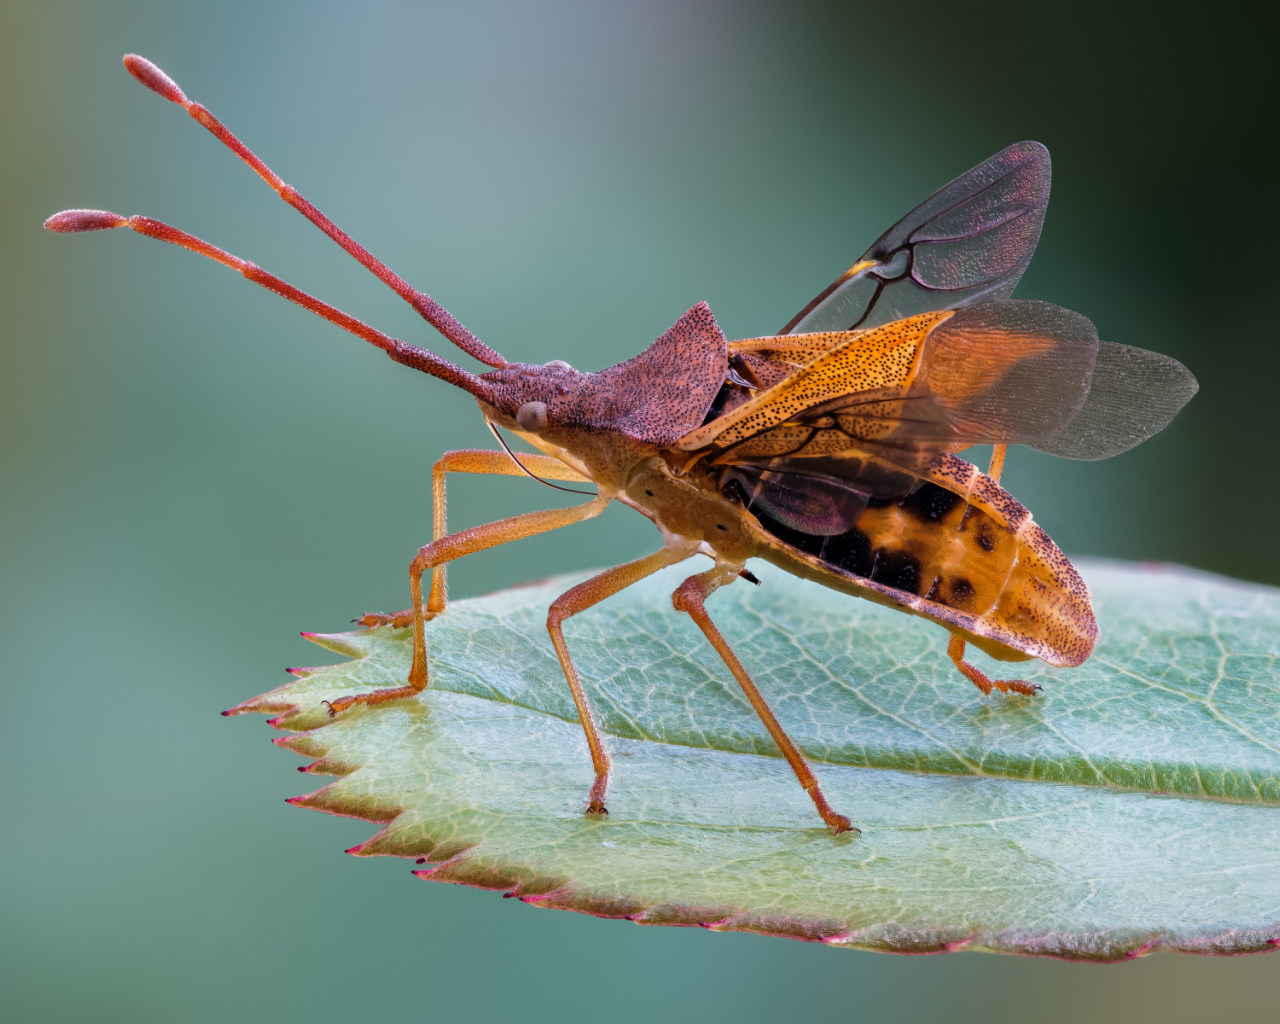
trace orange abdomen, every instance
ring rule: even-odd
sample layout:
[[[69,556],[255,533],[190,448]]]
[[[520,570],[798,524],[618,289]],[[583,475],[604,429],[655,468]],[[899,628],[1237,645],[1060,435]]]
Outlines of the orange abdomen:
[[[1014,498],[969,463],[946,454],[934,460],[916,489],[900,500],[871,502],[849,531],[835,536],[815,537],[784,527],[765,514],[755,513],[764,531],[787,545],[810,568],[804,575],[830,585],[829,573],[842,577],[842,589],[881,601],[888,600],[960,633],[997,658],[1036,657],[1058,666],[1077,666],[1090,655],[1099,635],[1088,590],[1075,568]],[[795,572],[795,557],[772,558]]]

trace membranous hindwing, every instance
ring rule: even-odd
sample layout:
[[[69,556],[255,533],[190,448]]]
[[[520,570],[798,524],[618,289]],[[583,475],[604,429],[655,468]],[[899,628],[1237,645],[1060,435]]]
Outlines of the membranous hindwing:
[[[1049,199],[1052,172],[1048,151],[1037,142],[1022,142],[1010,146],[949,183],[888,230],[853,264],[778,333],[789,334],[869,328],[920,313],[1009,298],[1029,263],[1039,239]]]

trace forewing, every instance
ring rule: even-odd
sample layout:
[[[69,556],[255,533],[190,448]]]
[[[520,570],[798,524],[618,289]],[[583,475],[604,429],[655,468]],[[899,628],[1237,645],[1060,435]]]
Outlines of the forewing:
[[[808,333],[873,327],[916,314],[1009,298],[1031,258],[1042,228],[1050,192],[1051,168],[1048,150],[1037,142],[1018,142],[947,184],[881,236],[853,266],[821,293],[779,333]]]
[[[940,312],[904,319],[870,331],[797,337],[793,340],[808,349],[809,338],[823,338],[820,354],[747,401],[680,439],[676,446],[689,452],[713,445],[722,448],[785,423],[811,407],[841,396],[870,394],[873,390],[899,397],[913,376],[920,348],[931,329],[954,313]],[[783,338],[782,345],[787,346],[793,338]]]
[[[912,413],[906,429],[921,439],[975,443],[1030,444],[1057,435],[1079,415],[1090,392],[1100,343],[1092,321],[1080,314],[1043,301],[1010,301],[962,308],[929,335],[909,397],[937,410],[936,417]]]
[[[1099,343],[1092,322],[1080,315],[1045,302],[1009,301],[914,317],[851,337],[766,392],[681,440],[680,447],[690,451],[709,446],[713,463],[761,463],[780,458],[824,458],[852,452],[868,453],[913,470],[928,464],[937,454],[981,443],[1049,443],[1078,419],[1089,395]]]

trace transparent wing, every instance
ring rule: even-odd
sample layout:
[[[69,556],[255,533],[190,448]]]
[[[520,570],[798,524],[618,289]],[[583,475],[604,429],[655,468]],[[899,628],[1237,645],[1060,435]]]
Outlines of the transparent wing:
[[[1031,258],[1042,228],[1050,193],[1051,171],[1048,150],[1037,142],[1018,142],[949,183],[888,230],[853,266],[821,293],[778,333],[805,333],[873,327],[916,314],[1009,298]]]
[[[1043,441],[1032,443],[1028,446],[1053,455],[1082,460],[1098,460],[1108,458],[1133,448],[1164,428],[1199,389],[1197,380],[1179,361],[1159,353],[1115,343],[1100,342],[1090,392],[1080,411],[1065,428]]]

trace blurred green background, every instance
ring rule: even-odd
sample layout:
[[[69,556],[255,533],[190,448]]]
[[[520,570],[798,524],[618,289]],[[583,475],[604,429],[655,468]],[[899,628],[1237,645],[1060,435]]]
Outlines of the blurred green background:
[[[1177,355],[1200,377],[1202,393],[1164,435],[1108,463],[1071,463],[1015,449],[1005,479],[1067,552],[1177,562],[1280,584],[1274,412],[1279,363],[1275,322],[1274,57],[1250,4],[1176,9],[1109,3],[748,4],[723,2],[345,3],[6,2],[0,3],[0,471],[4,812],[0,900],[0,1012],[9,1020],[521,1019],[554,1021],[872,1019],[1167,1021],[1274,1013],[1280,959],[1159,957],[1108,968],[972,955],[903,959],[738,935],[640,927],[531,908],[492,894],[415,881],[402,861],[360,861],[342,853],[371,827],[285,807],[283,798],[309,788],[260,720],[222,720],[217,711],[284,681],[283,666],[326,660],[297,630],[338,630],[356,613],[406,605],[406,562],[429,534],[429,464],[444,449],[490,443],[472,402],[203,260],[122,232],[68,238],[40,231],[43,217],[70,206],[158,216],[253,260],[397,335],[446,349],[408,309],[294,213],[198,126],[127,77],[119,57],[132,50],[153,58],[328,214],[510,358],[598,369],[638,351],[697,300],[708,299],[731,338],[774,331],[891,223],[941,184],[1014,140],[1037,138],[1053,151],[1056,184],[1042,243],[1018,295],[1055,301],[1093,317],[1104,337]],[[633,556],[655,547],[651,526],[617,506],[596,522],[471,559],[451,573],[457,597]],[[451,490],[453,523],[466,525],[558,501],[528,481],[460,479]]]

